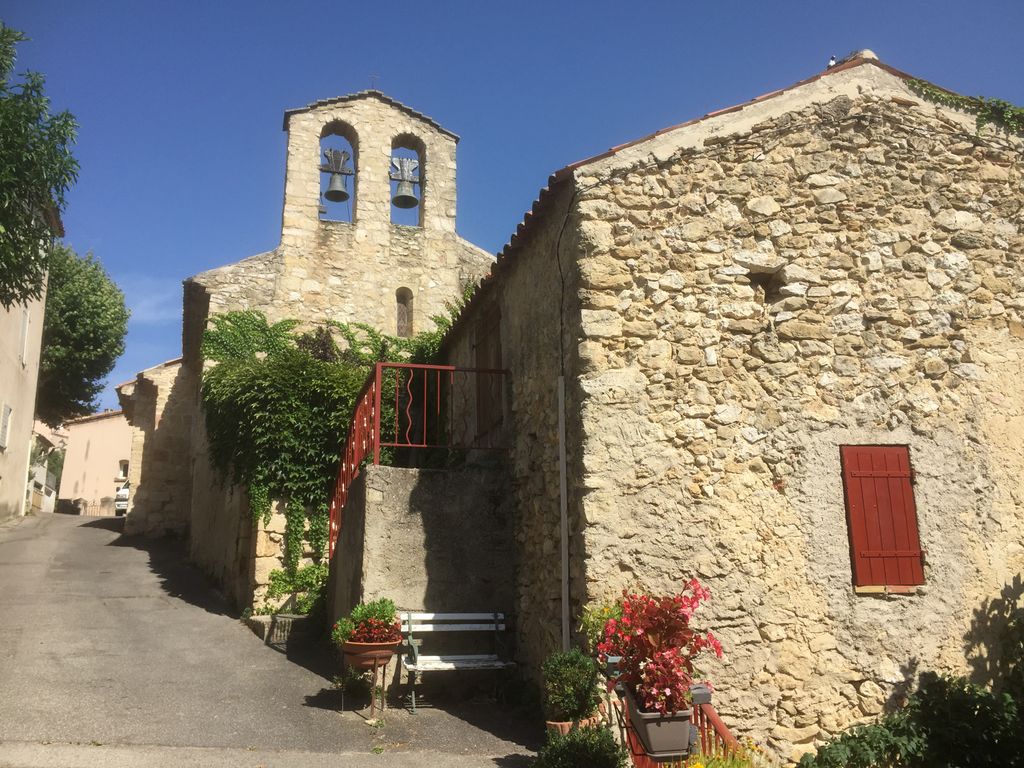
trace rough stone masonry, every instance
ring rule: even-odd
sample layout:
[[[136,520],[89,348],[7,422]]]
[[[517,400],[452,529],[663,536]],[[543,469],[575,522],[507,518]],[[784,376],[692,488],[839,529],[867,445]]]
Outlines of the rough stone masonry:
[[[975,610],[1001,590],[1023,566],[1024,391],[1019,385],[1024,352],[1021,142],[974,135],[972,121],[920,102],[893,81],[770,117],[741,133],[683,149],[666,161],[580,181],[581,193],[581,386],[587,443],[582,514],[586,522],[586,580],[595,595],[637,580],[655,589],[669,589],[690,573],[708,582],[717,599],[707,619],[729,650],[725,664],[709,667],[730,722],[795,759],[807,746],[878,713],[917,668],[965,672],[965,643]],[[922,545],[927,553],[926,585],[915,594],[885,598],[857,596],[850,585],[849,548],[838,447],[847,444],[900,444],[911,448]]]

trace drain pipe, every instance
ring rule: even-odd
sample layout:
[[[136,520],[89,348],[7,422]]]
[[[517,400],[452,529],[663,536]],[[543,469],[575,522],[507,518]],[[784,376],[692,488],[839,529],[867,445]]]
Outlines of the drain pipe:
[[[567,652],[570,648],[570,613],[569,590],[569,531],[567,509],[566,433],[565,428],[565,384],[563,376],[559,376],[557,384],[558,396],[558,433],[559,455],[559,498],[561,573],[561,613],[562,649]]]

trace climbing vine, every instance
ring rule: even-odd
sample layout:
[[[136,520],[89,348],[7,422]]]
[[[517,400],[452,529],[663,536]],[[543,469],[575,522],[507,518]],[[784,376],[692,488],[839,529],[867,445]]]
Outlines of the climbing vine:
[[[922,98],[947,107],[975,115],[976,119],[976,127],[979,131],[985,126],[990,124],[998,126],[1011,133],[1024,135],[1024,109],[1004,100],[984,97],[969,97],[949,92],[922,80],[910,80],[907,85]]]
[[[291,592],[302,602],[309,603],[308,591],[318,592],[326,578],[325,558],[328,533],[327,499],[336,475],[346,428],[357,397],[373,365],[379,361],[434,362],[442,339],[473,290],[468,285],[459,299],[446,304],[446,314],[434,317],[435,329],[406,339],[386,335],[365,324],[330,322],[300,333],[296,319],[271,324],[260,311],[231,312],[212,317],[201,346],[205,362],[214,364],[204,372],[201,394],[211,462],[226,480],[247,486],[254,524],[269,524],[272,499],[282,499],[285,518],[283,571],[274,572],[268,597],[276,598]],[[302,566],[307,543],[314,563]]]

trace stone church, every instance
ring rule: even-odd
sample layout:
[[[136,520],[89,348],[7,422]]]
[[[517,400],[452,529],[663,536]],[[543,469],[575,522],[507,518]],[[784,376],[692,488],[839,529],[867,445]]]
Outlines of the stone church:
[[[365,322],[391,334],[409,335],[432,326],[428,319],[486,273],[494,258],[456,234],[456,146],[459,138],[428,117],[372,89],[286,111],[283,121],[288,143],[280,245],[274,249],[184,280],[182,357],[146,370],[118,388],[120,401],[134,429],[130,474],[132,501],[125,532],[151,535],[188,532],[193,559],[217,580],[240,605],[252,604],[254,588],[266,583],[271,569],[280,567],[280,535],[252,530],[245,490],[223,484],[209,463],[199,396],[203,366],[200,350],[203,331],[211,314],[250,309],[262,311],[271,322],[296,317],[308,325],[329,320]],[[403,165],[421,194],[413,212],[399,210],[392,201],[401,191]]]
[[[504,370],[504,492],[480,491],[480,504],[436,474],[429,480],[477,516],[501,505],[508,555],[488,561],[509,604],[463,607],[504,609],[514,614],[518,661],[528,675],[573,632],[582,607],[631,587],[670,592],[692,575],[707,583],[714,597],[702,620],[720,636],[727,656],[703,670],[716,686],[716,706],[730,728],[794,760],[821,741],[896,704],[919,670],[951,671],[987,683],[998,664],[999,617],[1019,603],[1024,562],[1024,391],[1018,385],[1024,353],[1024,141],[921,97],[913,79],[865,50],[798,84],[650,135],[557,171],[496,261],[454,235],[454,137],[424,116],[371,91],[288,112],[289,150],[281,244],[276,250],[186,280],[182,359],[143,372],[121,391],[142,458],[132,523],[138,530],[190,529],[193,557],[243,599],[270,531],[253,532],[238,489],[221,490],[209,472],[197,402],[200,334],[210,313],[254,306],[275,319],[292,316],[300,300],[309,318],[370,319],[389,333],[420,324],[465,280],[489,272],[443,344],[447,363],[473,368],[484,346]],[[354,484],[341,537],[366,537],[389,493],[409,512],[414,483],[371,468]],[[351,222],[321,214],[318,154],[332,135],[343,137],[355,174],[330,182],[355,196]],[[424,199],[418,223],[393,223],[389,216],[389,161],[416,155]],[[362,584],[363,599],[401,591],[421,566],[405,549],[404,557]],[[188,473],[166,458],[189,455]]]

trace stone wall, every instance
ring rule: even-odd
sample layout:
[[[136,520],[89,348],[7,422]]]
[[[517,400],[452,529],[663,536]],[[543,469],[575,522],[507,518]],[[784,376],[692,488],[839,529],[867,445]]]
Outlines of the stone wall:
[[[516,594],[518,661],[526,675],[539,680],[539,666],[547,654],[561,648],[561,577],[559,507],[558,377],[564,373],[566,380],[570,491],[569,506],[576,506],[577,489],[571,478],[580,476],[579,402],[572,383],[576,364],[576,341],[579,331],[579,311],[576,307],[577,271],[572,259],[577,246],[574,224],[566,219],[570,198],[564,193],[547,197],[542,217],[506,253],[495,268],[495,278],[486,283],[446,340],[444,353],[449,364],[468,367],[476,366],[475,352],[486,316],[496,311],[500,314],[501,366],[508,370],[504,461],[512,479],[511,494],[513,533],[517,559]],[[572,567],[573,595],[583,594],[582,563]],[[468,420],[476,418],[470,401]]]
[[[192,561],[218,584],[225,595],[240,609],[254,606],[254,527],[246,489],[228,481],[213,468],[208,458],[205,431],[200,424],[199,434],[194,427],[192,434],[193,468],[191,507],[190,554]]]
[[[189,449],[193,403],[188,373],[178,359],[140,372],[135,380],[118,387],[118,394],[125,416],[132,427],[131,455],[129,461],[130,498],[125,532],[130,534],[161,535],[168,533],[183,534],[188,530],[190,520],[191,472]]]
[[[370,465],[353,484],[347,504],[328,587],[329,618],[333,622],[359,603],[389,597],[402,609],[448,612],[475,612],[493,610],[508,613],[513,611],[515,558],[512,551],[505,479],[501,471],[477,467],[454,470],[404,469]]]
[[[716,702],[729,726],[794,759],[814,744],[890,706],[916,670],[972,671],[965,658],[968,637],[989,648],[993,632],[974,613],[1024,569],[1024,446],[1024,394],[1017,384],[1024,355],[1024,238],[1021,141],[974,133],[973,119],[922,103],[897,78],[868,65],[712,123],[677,132],[577,171],[583,340],[580,344],[584,442],[582,517],[587,598],[601,598],[631,584],[667,592],[693,574],[708,583],[715,599],[703,619],[721,635],[727,658],[706,670],[718,687]],[[838,448],[845,444],[909,445],[922,546],[927,551],[926,584],[913,595],[870,596],[854,594]]]

